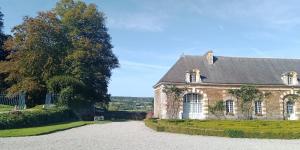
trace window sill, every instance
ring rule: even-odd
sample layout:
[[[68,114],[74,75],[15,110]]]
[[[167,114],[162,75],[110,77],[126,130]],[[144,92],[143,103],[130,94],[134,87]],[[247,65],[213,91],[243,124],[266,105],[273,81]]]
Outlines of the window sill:
[[[234,116],[234,113],[226,113],[227,116]]]

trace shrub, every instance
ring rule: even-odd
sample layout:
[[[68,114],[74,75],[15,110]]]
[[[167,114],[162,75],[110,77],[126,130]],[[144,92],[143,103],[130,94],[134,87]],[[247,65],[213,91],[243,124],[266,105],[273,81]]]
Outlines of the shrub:
[[[103,115],[106,121],[107,120],[144,120],[146,117],[147,113],[145,112],[137,112],[121,111],[107,111],[109,112],[104,112],[100,114]]]
[[[85,89],[85,84],[81,81],[75,78],[68,76],[56,76],[52,78],[47,82],[47,84],[48,90],[55,93],[59,93],[58,105],[62,106],[66,106],[75,110],[81,108],[86,107],[86,105],[90,104],[90,100],[82,98],[84,97],[88,97],[89,96],[84,96],[86,92]]]
[[[59,105],[70,106],[72,103],[74,95],[74,90],[70,87],[68,87],[63,89],[60,91],[59,100],[58,98],[58,103]]]
[[[225,118],[224,112],[225,110],[225,106],[223,101],[221,100],[217,101],[213,106],[208,106],[208,109],[210,113],[219,119]]]
[[[153,112],[148,112],[145,119],[152,119],[154,114]]]
[[[245,121],[213,120],[207,120],[203,121],[195,120],[167,120],[145,119],[145,125],[157,131],[162,132],[167,132],[188,134],[195,135],[218,136],[224,137],[239,138],[258,138],[279,139],[300,139],[300,121]]]
[[[239,130],[229,129],[225,130],[224,129],[224,134],[229,137],[236,138],[243,138],[244,136],[244,132]]]
[[[76,120],[77,118],[71,110],[67,108],[63,107],[58,107],[60,108],[44,109],[36,109],[24,111],[16,111],[8,113],[4,113],[0,114],[0,129],[5,129],[20,128],[37,126],[44,125],[61,122]]]
[[[63,89],[67,88],[71,88],[75,90],[77,92],[82,92],[83,89],[84,91],[85,85],[82,81],[81,81],[77,79],[70,76],[54,76],[54,77],[48,80],[47,85],[48,90],[55,93],[60,93]]]
[[[83,103],[84,103],[83,99],[80,94],[76,94],[73,88],[69,87],[62,89],[60,93],[60,95],[58,101],[58,105],[65,106],[72,108],[77,108],[84,105]]]

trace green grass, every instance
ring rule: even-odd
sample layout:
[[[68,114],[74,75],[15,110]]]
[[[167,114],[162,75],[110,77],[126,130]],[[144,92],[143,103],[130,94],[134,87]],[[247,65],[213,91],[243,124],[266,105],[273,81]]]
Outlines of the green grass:
[[[44,126],[36,127],[24,128],[18,129],[14,129],[0,130],[0,137],[14,137],[31,136],[42,135],[51,133],[65,130],[73,128],[96,123],[102,124],[100,123],[105,123],[106,121],[95,122],[89,121],[77,121],[75,122],[70,122],[60,123]]]
[[[0,104],[0,112],[5,112],[10,111],[14,109],[14,106],[6,105],[4,105]]]
[[[208,120],[204,121],[196,120],[145,120],[145,124],[149,127],[157,131],[179,133],[195,135],[199,135],[216,136],[238,138],[258,138],[279,139],[300,139],[300,121],[241,121],[219,120]]]

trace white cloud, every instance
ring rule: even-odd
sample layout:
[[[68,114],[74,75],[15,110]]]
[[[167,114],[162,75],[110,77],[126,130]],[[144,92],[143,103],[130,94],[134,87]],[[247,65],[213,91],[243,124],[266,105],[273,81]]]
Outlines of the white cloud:
[[[225,20],[231,23],[238,22],[251,25],[251,26],[264,27],[279,29],[289,29],[300,26],[300,0],[290,0],[286,1],[278,0],[163,0],[165,1],[157,0],[145,1],[133,0],[135,7],[141,8],[139,10],[129,13],[118,12],[118,15],[110,16],[108,20],[110,26],[116,28],[128,29],[132,30],[158,32],[162,31],[173,24],[170,24],[170,20],[175,18],[184,20],[185,15],[191,15],[196,14],[201,17],[221,19],[221,20]],[[219,25],[218,29],[223,30],[225,26]]]
[[[296,26],[300,26],[300,22],[299,11],[300,5],[299,1],[295,0],[284,1],[280,0],[228,0],[224,1],[216,0],[187,0],[184,7],[189,7],[189,10],[202,16],[227,20],[231,22],[239,21],[244,23],[246,22],[250,22],[255,25],[260,26],[264,26],[279,29],[279,28],[286,29],[292,28]]]
[[[162,15],[158,15],[147,13],[142,13],[138,12],[138,13],[125,14],[116,16],[111,16],[113,17],[108,18],[108,25],[111,27],[116,28],[133,30],[142,31],[158,32],[163,31],[166,25],[165,22],[166,17]]]
[[[251,31],[249,32],[249,31],[242,34],[244,38],[245,37],[246,39],[253,40],[267,40],[276,41],[280,41],[282,40],[280,36],[279,38],[278,35],[274,33],[270,32],[263,31],[257,32],[259,31]]]
[[[157,65],[149,64],[148,64],[137,62],[129,61],[125,60],[121,60],[120,62],[121,66],[122,69],[122,66],[129,67],[133,67],[139,69],[161,69],[165,70],[170,68],[166,66]]]

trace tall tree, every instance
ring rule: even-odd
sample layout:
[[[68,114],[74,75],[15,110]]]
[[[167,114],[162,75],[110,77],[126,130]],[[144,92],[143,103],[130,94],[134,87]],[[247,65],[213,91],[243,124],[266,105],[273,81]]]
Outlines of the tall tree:
[[[0,12],[0,62],[3,61],[5,61],[8,54],[8,52],[4,50],[4,43],[7,39],[9,37],[3,33],[3,24],[4,26],[3,20],[3,16],[5,16],[1,13],[3,12]],[[0,72],[0,92],[3,92],[4,90],[7,86],[5,82],[4,81],[4,80],[6,76],[6,74],[1,74]]]
[[[5,16],[1,13],[3,12],[0,12],[0,61],[6,60],[5,59],[6,55],[7,57],[7,52],[5,52],[3,48],[4,42],[7,38],[7,34],[6,36],[3,32],[3,24],[4,26],[3,20],[3,16]]]
[[[68,39],[72,42],[72,47],[69,51],[69,54],[66,58],[66,73],[84,82],[88,88],[90,98],[97,102],[108,102],[109,99],[109,95],[107,95],[107,88],[108,84],[111,74],[111,70],[118,67],[118,60],[112,51],[111,38],[108,33],[105,24],[105,17],[103,13],[97,10],[96,6],[93,4],[88,5],[83,2],[79,1],[67,0],[61,0],[56,6],[54,10],[58,15],[61,19],[63,26],[67,27],[68,33]]]
[[[55,13],[51,12],[40,12],[36,18],[29,17],[25,17],[23,23],[13,28],[13,37],[6,42],[6,49],[12,53],[7,57],[11,60],[2,63],[0,67],[1,71],[9,74],[6,80],[11,86],[6,90],[10,93],[15,93],[21,91],[27,91],[32,100],[32,103],[42,103],[42,101],[36,101],[38,100],[42,100],[41,95],[46,92],[46,81],[53,76],[63,73],[62,63],[67,53],[66,52],[69,43],[66,36],[64,28]]]
[[[50,80],[58,76],[68,76],[60,79],[67,79],[74,78],[83,83],[88,88],[81,93],[87,101],[94,103],[97,102],[109,102],[109,96],[107,93],[107,88],[111,74],[111,70],[118,67],[118,60],[112,51],[111,39],[107,31],[104,14],[96,8],[94,4],[88,5],[81,1],[65,0],[60,0],[52,11],[44,12],[40,12],[37,17],[25,17],[24,22],[13,29],[13,37],[6,42],[6,49],[12,52],[8,57],[9,61],[0,63],[0,72],[8,73],[9,75],[5,80],[11,85],[7,92],[14,93],[20,91],[26,91],[34,100],[43,99],[40,95],[44,95],[47,90],[46,83]],[[33,101],[33,103],[42,103],[37,101]]]

